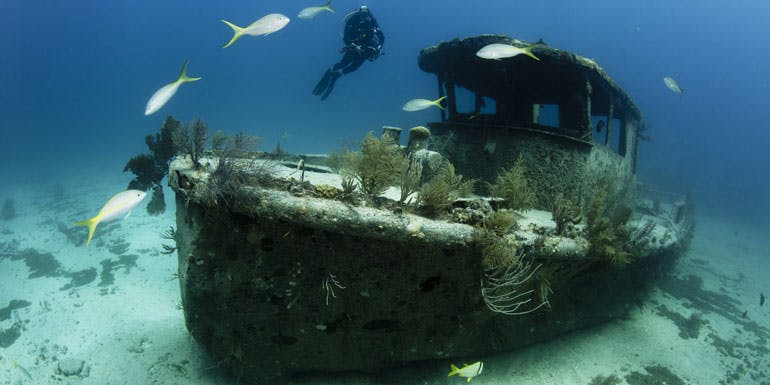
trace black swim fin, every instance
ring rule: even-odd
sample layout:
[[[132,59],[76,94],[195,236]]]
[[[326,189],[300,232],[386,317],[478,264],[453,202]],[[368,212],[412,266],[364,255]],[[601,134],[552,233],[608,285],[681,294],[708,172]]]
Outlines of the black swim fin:
[[[332,77],[332,71],[331,69],[327,69],[327,70],[319,82],[318,82],[313,91],[313,95],[321,95],[326,90],[329,85],[330,81]]]
[[[332,70],[330,79],[325,91],[324,92],[322,96],[321,94],[321,99],[322,101],[326,99],[330,94],[334,88],[336,82],[342,75],[342,73],[338,71],[333,71]]]

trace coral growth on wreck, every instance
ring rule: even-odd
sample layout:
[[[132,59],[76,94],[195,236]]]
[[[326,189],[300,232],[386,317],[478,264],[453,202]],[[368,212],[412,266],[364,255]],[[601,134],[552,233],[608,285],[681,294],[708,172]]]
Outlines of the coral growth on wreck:
[[[180,154],[190,156],[194,168],[200,167],[200,159],[205,148],[208,134],[208,129],[201,119],[196,119],[191,123],[189,127],[180,125],[173,132],[173,143]]]
[[[499,236],[487,233],[480,238],[480,243],[482,247],[482,265],[485,270],[499,268],[505,268],[517,266],[521,257],[521,253],[518,243],[514,234],[508,234],[504,236]]]
[[[525,175],[526,170],[524,165],[523,158],[520,156],[511,167],[502,171],[497,177],[495,181],[490,187],[491,195],[502,198],[506,207],[515,210],[524,210],[532,208],[535,198],[534,192],[530,187],[527,179]]]
[[[630,203],[630,192],[627,187],[618,187],[618,183],[606,178],[599,182],[600,187],[590,201],[585,215],[586,219],[585,235],[591,244],[589,253],[609,262],[614,265],[621,266],[630,263],[632,256],[630,249],[630,234],[626,225],[632,214]]]
[[[485,215],[481,223],[477,228],[477,241],[482,251],[482,265],[485,270],[501,268],[507,268],[516,266],[519,262],[521,255],[519,244],[513,231],[517,230],[518,225],[511,210],[504,209],[502,210],[492,211]]]
[[[435,176],[421,186],[419,190],[419,194],[418,203],[424,214],[433,216],[446,213],[448,209],[456,199],[472,195],[476,181],[473,179],[463,179],[463,175],[456,175],[454,166],[448,161],[444,161]]]
[[[356,180],[362,192],[371,199],[377,198],[390,186],[395,185],[401,175],[406,159],[399,147],[390,136],[384,136],[379,139],[369,132],[362,142],[360,152],[350,152],[347,158],[348,162],[345,172]]]
[[[411,152],[407,156],[402,168],[399,188],[400,186],[400,193],[399,204],[409,203],[407,201],[411,195],[419,190],[423,171],[422,161]]]
[[[585,168],[586,160],[586,155],[580,152],[570,150],[562,145],[540,139],[533,139],[522,143],[521,154],[525,168],[525,174],[529,186],[535,193],[533,204],[535,208],[543,210],[550,210],[555,204],[556,199],[561,195],[565,199],[574,202],[580,202],[583,197],[587,177]]]
[[[555,199],[552,211],[552,218],[556,224],[555,235],[566,235],[575,227],[573,226],[580,223],[582,219],[582,214],[580,206],[576,204],[562,195],[560,195]]]
[[[268,185],[272,183],[272,162],[256,162],[251,155],[255,152],[260,141],[258,137],[247,135],[243,133],[236,134],[233,138],[219,132],[212,137],[212,154],[217,157],[216,165],[210,171],[204,191],[206,192],[206,200],[211,204],[229,207],[239,190],[245,185]]]
[[[514,217],[514,213],[510,210],[503,209],[501,210],[493,211],[483,217],[483,221],[482,228],[488,231],[491,231],[499,236],[503,236],[509,232],[518,229],[518,224]]]
[[[158,133],[151,135],[147,135],[145,139],[149,152],[137,155],[130,159],[126,164],[123,171],[130,171],[136,176],[128,183],[128,189],[134,189],[146,191],[153,190],[152,198],[147,207],[148,214],[156,215],[165,211],[165,205],[161,181],[168,172],[168,166],[171,159],[178,151],[173,139],[182,126],[180,122],[169,116],[165,120]]]

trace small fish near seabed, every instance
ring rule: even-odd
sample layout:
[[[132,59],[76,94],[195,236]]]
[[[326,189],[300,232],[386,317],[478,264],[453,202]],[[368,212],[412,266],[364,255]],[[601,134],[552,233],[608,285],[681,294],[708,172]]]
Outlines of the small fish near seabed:
[[[312,19],[321,13],[325,11],[331,12],[332,13],[336,13],[331,7],[331,0],[328,0],[325,5],[321,6],[313,6],[302,9],[299,13],[297,17],[301,19]]]
[[[441,103],[446,97],[446,95],[435,100],[421,99],[412,99],[408,101],[402,106],[402,110],[411,112],[416,111],[423,110],[433,106],[437,107],[443,110],[444,109]]]
[[[16,360],[13,360],[13,364],[14,368],[18,369],[29,381],[33,381],[33,378],[27,369],[19,364]]]
[[[541,61],[538,57],[533,54],[532,50],[534,46],[538,45],[537,43],[526,47],[522,48],[507,44],[494,43],[485,46],[476,52],[476,56],[485,59],[498,60],[517,56],[521,54],[528,56],[537,61]]]
[[[682,94],[683,90],[679,85],[676,80],[671,77],[665,77],[664,76],[663,81],[667,88],[671,90],[673,92],[678,94]]]
[[[461,368],[456,367],[454,364],[451,364],[451,370],[447,377],[457,375],[460,377],[466,377],[468,383],[473,378],[477,376],[482,373],[483,367],[483,363],[480,361],[469,365],[467,363]]]
[[[765,297],[762,291],[760,294],[759,303],[759,305],[760,307],[764,305],[765,301]]]
[[[106,203],[95,217],[75,223],[76,226],[84,226],[88,228],[88,236],[86,245],[89,245],[98,224],[103,222],[107,222],[121,218],[127,218],[131,212],[146,196],[146,192],[138,190],[126,190],[115,195]]]
[[[233,36],[231,39],[223,48],[227,48],[244,35],[257,36],[269,35],[282,29],[290,22],[290,19],[284,15],[279,13],[273,13],[262,17],[246,27],[240,27],[226,20],[220,20],[233,30]]]
[[[186,72],[189,60],[184,62],[184,64],[177,80],[162,87],[155,92],[150,98],[147,103],[145,111],[145,116],[148,116],[156,112],[164,106],[175,94],[183,83],[197,81],[201,79],[200,77],[194,78],[187,76]]]

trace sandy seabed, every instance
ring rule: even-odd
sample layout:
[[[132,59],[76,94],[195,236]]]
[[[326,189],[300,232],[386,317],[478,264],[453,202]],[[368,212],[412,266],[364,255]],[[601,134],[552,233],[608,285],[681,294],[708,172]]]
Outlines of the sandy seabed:
[[[185,327],[176,274],[176,255],[161,254],[163,244],[172,244],[160,235],[175,223],[172,191],[166,191],[167,213],[157,216],[147,215],[143,204],[125,220],[99,226],[91,245],[85,246],[86,229],[73,227],[71,223],[94,216],[102,205],[128,183],[125,175],[95,179],[19,184],[0,187],[0,200],[13,199],[17,217],[0,221],[0,384],[235,384],[237,380],[222,372],[189,335]],[[509,353],[463,360],[425,362],[370,375],[354,373],[313,374],[290,381],[295,384],[462,384],[464,379],[446,377],[450,364],[483,360],[484,371],[472,384],[770,384],[770,371],[767,364],[770,353],[770,305],[759,306],[760,291],[770,295],[766,229],[697,216],[695,237],[688,252],[680,258],[671,274],[657,285],[645,303],[633,304],[628,317],[597,327],[567,334],[549,342]],[[260,361],[269,357],[246,357]]]

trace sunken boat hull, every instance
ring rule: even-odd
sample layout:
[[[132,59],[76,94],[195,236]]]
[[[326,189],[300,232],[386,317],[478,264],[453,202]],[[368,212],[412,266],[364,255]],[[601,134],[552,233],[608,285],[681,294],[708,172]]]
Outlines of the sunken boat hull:
[[[374,371],[415,361],[480,355],[530,345],[576,329],[592,326],[623,315],[640,302],[650,284],[680,252],[689,224],[656,227],[651,233],[672,234],[658,244],[650,244],[626,266],[618,267],[597,256],[591,256],[586,240],[537,235],[554,225],[531,214],[519,220],[523,228],[516,233],[535,266],[540,266],[533,278],[520,285],[519,293],[531,292],[517,314],[509,315],[491,311],[482,294],[484,272],[481,247],[475,240],[476,227],[365,207],[358,207],[322,198],[295,196],[288,192],[256,187],[243,188],[237,204],[226,209],[207,202],[185,170],[172,168],[172,185],[177,193],[179,275],[187,328],[217,364],[227,368],[244,382],[263,383],[298,373],[318,371]],[[550,294],[544,307],[538,295],[542,277],[548,277]],[[661,209],[673,214],[674,206]]]

